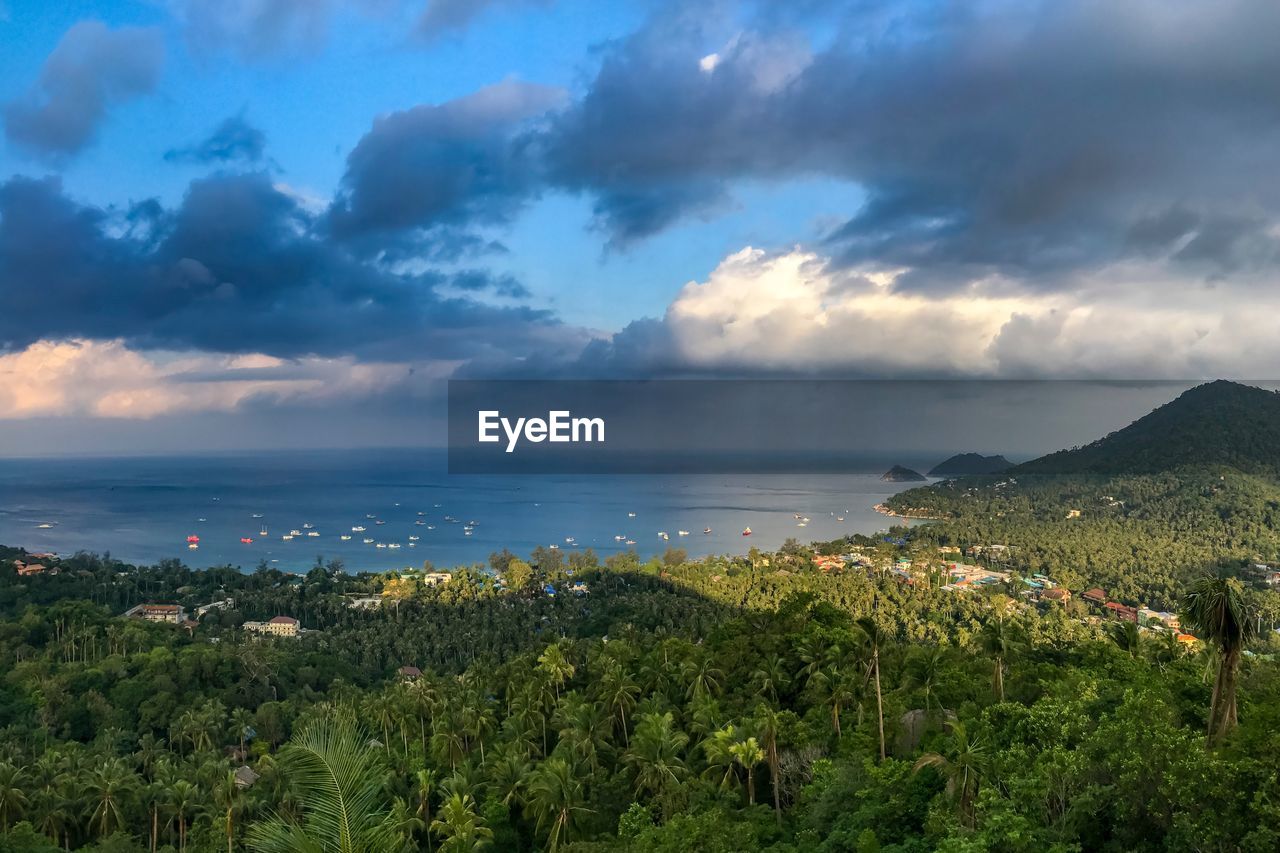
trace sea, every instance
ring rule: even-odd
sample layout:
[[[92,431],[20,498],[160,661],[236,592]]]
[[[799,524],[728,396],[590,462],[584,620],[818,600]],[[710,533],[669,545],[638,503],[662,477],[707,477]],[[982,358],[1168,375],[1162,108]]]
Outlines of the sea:
[[[319,560],[341,560],[347,571],[381,571],[431,565],[443,569],[486,562],[490,553],[506,548],[524,556],[540,545],[570,550],[590,548],[602,557],[633,549],[645,558],[678,546],[694,557],[776,549],[792,536],[804,543],[884,530],[891,520],[873,507],[911,484],[881,482],[880,475],[895,463],[925,471],[948,454],[921,454],[921,458],[870,458],[840,473],[589,475],[448,475],[444,452],[428,449],[265,452],[192,456],[78,457],[0,459],[0,543],[64,556],[85,550],[144,565],[175,557],[193,568],[229,565],[251,571],[262,562],[285,571],[306,570]],[[188,548],[188,537],[198,537],[198,548]]]

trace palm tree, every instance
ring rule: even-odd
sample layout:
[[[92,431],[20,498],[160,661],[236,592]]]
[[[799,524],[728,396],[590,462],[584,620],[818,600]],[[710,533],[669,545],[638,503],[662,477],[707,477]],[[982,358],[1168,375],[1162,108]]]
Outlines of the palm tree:
[[[909,690],[919,690],[923,697],[923,706],[926,716],[930,715],[932,705],[938,702],[934,695],[945,661],[946,653],[942,646],[927,646],[916,650],[907,660],[903,686]],[[942,706],[938,703],[940,711]]]
[[[184,779],[178,779],[171,784],[166,796],[167,810],[171,816],[170,820],[177,823],[179,839],[179,851],[185,851],[187,838],[188,818],[198,810],[199,791],[195,785]]]
[[[528,787],[528,808],[536,817],[538,831],[547,831],[548,852],[553,853],[569,838],[577,815],[591,812],[583,804],[585,800],[583,785],[567,761],[560,757],[552,757],[543,762],[533,774]]]
[[[554,644],[548,646],[538,659],[539,666],[542,671],[554,688],[556,700],[558,701],[560,687],[570,678],[574,675],[575,668],[565,655],[560,645]]]
[[[278,761],[301,802],[302,819],[277,815],[252,827],[248,839],[250,848],[265,853],[283,853],[300,850],[340,853],[372,853],[394,847],[397,835],[384,795],[385,770],[382,751],[368,749],[369,734],[345,716],[321,716],[308,723],[280,752]]]
[[[627,727],[627,713],[635,707],[636,700],[640,692],[639,686],[631,678],[621,663],[612,660],[602,672],[599,682],[599,697],[615,720],[617,727],[623,738],[625,745],[629,745],[629,737]]]
[[[470,795],[455,793],[441,806],[438,818],[432,822],[431,829],[443,837],[441,849],[442,853],[467,853],[482,849],[488,845],[493,836],[492,830],[485,826],[482,820],[476,812],[474,801]]]
[[[392,821],[395,826],[398,839],[400,843],[398,849],[406,853],[420,849],[416,841],[417,835],[428,826],[419,816],[413,805],[407,800],[397,796],[392,804]]]
[[[430,799],[432,790],[435,784],[436,772],[430,769],[419,769],[414,776],[414,785],[417,802],[415,813],[422,822],[424,827],[430,827],[432,820]],[[427,844],[429,852],[431,848],[430,836],[428,832],[427,839]]]
[[[122,802],[138,785],[138,779],[135,773],[126,766],[123,760],[117,758],[109,760],[87,774],[85,787],[93,807],[89,822],[95,826],[99,837],[106,837],[124,824]]]
[[[675,727],[672,712],[667,712],[661,715],[654,713],[645,715],[637,726],[632,744],[624,757],[624,762],[635,770],[635,792],[648,791],[655,796],[660,796],[672,785],[677,783],[688,775],[688,770],[680,755],[689,739],[687,734]]]
[[[1004,671],[1006,662],[1018,646],[1013,626],[1006,619],[1002,608],[997,607],[993,617],[982,628],[981,641],[984,651],[993,658],[993,689],[998,701],[1003,702],[1005,698],[1004,683]]]
[[[1220,742],[1237,724],[1237,681],[1240,659],[1245,646],[1253,636],[1253,624],[1244,599],[1242,586],[1238,580],[1218,577],[1204,577],[1194,583],[1184,598],[1182,619],[1200,638],[1216,649],[1218,661],[1207,726],[1207,740],[1210,745]]]
[[[242,810],[242,800],[241,791],[234,771],[227,771],[221,777],[213,789],[214,804],[223,816],[225,835],[228,853],[233,853],[234,825],[235,816]]]
[[[28,799],[23,787],[28,777],[25,769],[8,762],[0,763],[0,830],[7,832],[13,819],[22,815],[28,804]]]
[[[1109,632],[1112,641],[1121,649],[1125,651],[1132,657],[1136,658],[1141,642],[1141,637],[1137,624],[1126,620],[1111,624]]]
[[[838,739],[842,734],[841,721],[841,710],[855,701],[858,697],[858,690],[856,674],[845,672],[837,664],[833,663],[814,673],[809,682],[813,689],[830,708],[830,715],[833,732]]]
[[[885,638],[879,627],[871,617],[861,617],[856,623],[866,638],[868,649],[867,677],[874,680],[876,698],[879,738],[879,754],[881,763],[887,756],[881,683],[880,652]]]
[[[764,659],[751,676],[751,682],[758,696],[767,695],[770,701],[777,703],[780,690],[786,687],[788,679],[785,659],[778,655],[773,655]]]
[[[32,804],[32,816],[33,822],[39,830],[52,839],[55,844],[62,842],[70,830],[75,818],[71,808],[71,799],[52,786],[36,790]]]
[[[754,769],[763,761],[765,756],[755,737],[749,737],[729,745],[729,751],[736,763],[746,771],[746,785],[749,806],[755,804]]]
[[[245,708],[234,708],[230,714],[231,732],[239,741],[239,757],[243,761],[246,754],[246,740],[254,730],[253,724],[254,720],[252,712]]]
[[[952,724],[949,746],[945,753],[930,752],[922,756],[916,761],[913,770],[917,772],[925,767],[934,767],[946,781],[945,793],[956,803],[962,824],[969,828],[973,828],[975,821],[974,807],[980,782],[985,772],[988,756],[986,747],[982,739],[970,740],[963,724],[957,722]]]
[[[781,713],[763,702],[757,707],[756,724],[770,772],[772,792],[776,819],[779,826],[781,825],[781,781],[778,744],[781,726]]]

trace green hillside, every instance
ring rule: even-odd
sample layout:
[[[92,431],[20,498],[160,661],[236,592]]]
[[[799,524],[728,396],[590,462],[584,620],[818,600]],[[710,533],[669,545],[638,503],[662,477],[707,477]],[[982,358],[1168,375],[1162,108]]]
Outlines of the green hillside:
[[[1014,467],[1012,474],[1154,474],[1188,466],[1230,466],[1249,473],[1273,475],[1280,471],[1280,394],[1243,384],[1221,380],[1195,387],[1120,430],[1083,447],[1060,451]]]

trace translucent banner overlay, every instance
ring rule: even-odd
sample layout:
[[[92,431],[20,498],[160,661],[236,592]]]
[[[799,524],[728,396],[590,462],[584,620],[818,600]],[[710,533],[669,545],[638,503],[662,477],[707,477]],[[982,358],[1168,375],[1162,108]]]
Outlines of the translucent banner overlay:
[[[867,460],[897,453],[932,456],[964,452],[1005,455],[1014,462],[1098,439],[1171,400],[1198,381],[898,381],[812,380],[659,380],[637,381],[521,380],[452,380],[448,392],[448,457],[450,474],[839,472],[866,469]],[[1254,382],[1274,389],[1275,382]]]

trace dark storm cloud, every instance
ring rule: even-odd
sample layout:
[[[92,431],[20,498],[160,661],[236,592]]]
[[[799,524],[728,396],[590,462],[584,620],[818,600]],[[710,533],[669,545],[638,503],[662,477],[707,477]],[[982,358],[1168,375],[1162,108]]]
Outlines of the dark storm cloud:
[[[547,313],[523,307],[494,308],[472,298],[442,296],[437,289],[449,279],[436,272],[396,275],[361,261],[316,235],[313,216],[262,174],[214,176],[192,183],[180,207],[169,211],[151,202],[120,213],[84,206],[65,196],[57,179],[15,178],[0,186],[0,343],[10,351],[44,338],[120,338],[134,347],[265,353],[284,357],[353,354],[363,359],[415,360],[514,357],[554,339],[576,337]]]
[[[185,162],[201,164],[225,164],[231,162],[254,164],[261,162],[265,157],[266,137],[261,130],[251,124],[241,115],[227,117],[203,140],[193,145],[171,149],[165,153],[164,159],[173,162]]]
[[[165,54],[158,30],[128,27],[114,30],[97,21],[84,21],[70,28],[47,58],[37,80],[25,95],[3,106],[5,137],[12,143],[41,156],[57,160],[75,154],[90,143],[113,106],[155,89]]]
[[[528,141],[517,132],[525,122],[549,111],[564,99],[560,89],[508,80],[447,103],[421,106],[380,117],[349,155],[341,192],[328,213],[333,234],[354,244],[379,248],[383,238],[410,231],[507,222],[536,188],[538,168]]]
[[[544,142],[551,181],[594,198],[597,220],[617,244],[641,239],[720,202],[740,180],[827,176],[861,185],[868,202],[831,235],[828,249],[848,262],[870,261],[915,269],[903,284],[938,285],[992,273],[1032,276],[1051,287],[1063,276],[1142,252],[1179,253],[1201,270],[1255,271],[1275,263],[1276,238],[1256,224],[1280,214],[1280,187],[1267,178],[1280,164],[1280,55],[1271,36],[1280,26],[1280,7],[1268,0],[1233,0],[1223,4],[1107,3],[1086,1],[1063,3],[933,4],[829,3],[820,10],[838,34],[809,56],[802,40],[784,29],[746,30],[726,42],[711,18],[676,12],[608,50],[584,96],[559,117]],[[771,22],[778,20],[778,4],[763,4]],[[783,20],[798,24],[804,17],[793,8]],[[1258,217],[1228,215],[1253,208]]]
[[[547,6],[554,0],[430,0],[418,21],[417,30],[424,39],[433,40],[451,32],[464,30],[479,17],[492,9],[507,6]]]

